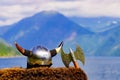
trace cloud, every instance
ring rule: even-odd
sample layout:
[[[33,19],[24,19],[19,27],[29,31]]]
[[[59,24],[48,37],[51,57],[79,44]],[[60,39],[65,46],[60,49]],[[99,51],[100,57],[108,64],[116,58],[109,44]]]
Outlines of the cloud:
[[[90,17],[105,16],[116,17],[120,17],[120,4],[119,6],[120,0],[101,0],[103,1],[99,0],[82,0],[80,1],[76,1],[72,2],[74,1],[68,1],[67,3],[67,1],[63,3],[64,2],[57,2],[49,3],[52,5],[56,7],[56,9],[68,16],[79,16]],[[55,4],[57,5],[54,5]]]
[[[77,35],[77,33],[76,32],[72,32],[72,34],[65,40],[66,42],[74,40]]]
[[[25,32],[24,31],[20,31],[15,37],[14,40],[16,40],[23,36],[24,36]]]
[[[1,9],[0,16],[0,25],[8,25],[14,23],[23,18],[26,17],[30,16],[38,12],[45,10],[53,10],[58,11],[67,16],[76,16],[81,17],[79,16],[86,17],[96,17],[103,16],[116,17],[120,17],[120,0],[50,0],[52,1],[48,0],[20,0],[22,1],[14,0],[1,0],[0,3],[0,11]]]
[[[114,21],[116,20],[112,21],[113,24],[117,24],[118,22],[119,21]]]

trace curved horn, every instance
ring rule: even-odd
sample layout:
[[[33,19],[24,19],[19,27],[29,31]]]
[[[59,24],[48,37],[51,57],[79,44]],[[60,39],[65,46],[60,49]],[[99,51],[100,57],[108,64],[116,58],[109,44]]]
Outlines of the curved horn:
[[[58,48],[56,48],[52,50],[50,50],[51,55],[52,57],[56,55],[58,53],[59,53],[63,45],[63,41],[59,44]]]
[[[16,43],[18,42],[15,42],[15,45],[18,51],[22,53],[22,54],[26,56],[30,56],[31,52],[31,51],[25,49],[21,47],[21,46]]]

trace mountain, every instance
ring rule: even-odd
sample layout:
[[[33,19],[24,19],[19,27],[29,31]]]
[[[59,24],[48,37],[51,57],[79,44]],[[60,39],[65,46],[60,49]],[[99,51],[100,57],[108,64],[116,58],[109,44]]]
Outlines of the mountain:
[[[106,18],[106,20],[102,18],[102,21],[100,18],[100,23],[98,24],[98,23],[92,25],[92,20],[94,24],[94,20],[95,22],[97,19],[99,23],[99,19],[97,18],[90,19],[90,17],[87,21],[87,25],[89,26],[89,23],[91,27],[82,26],[70,18],[68,18],[60,13],[53,11],[43,11],[32,16],[25,18],[18,22],[7,27],[11,27],[1,35],[8,43],[13,44],[15,40],[16,41],[23,47],[27,49],[31,49],[33,47],[37,45],[41,45],[45,46],[50,49],[53,48],[57,47],[60,42],[63,41],[64,41],[64,49],[65,51],[70,50],[67,48],[71,48],[75,50],[75,45],[78,44],[83,50],[86,56],[120,56],[119,51],[120,53],[120,24],[119,19],[112,19]],[[108,25],[105,23],[110,20],[113,21]],[[96,28],[93,30],[99,30],[101,31],[97,31],[91,32],[94,31],[91,29]],[[84,19],[85,22],[84,25],[86,22]],[[103,27],[99,28],[101,26]],[[105,20],[106,22],[104,22]],[[92,26],[94,25],[94,27]],[[100,26],[98,27],[96,26]]]
[[[105,40],[104,38],[104,45],[103,43],[100,47],[99,45],[99,49],[96,50],[96,56],[97,54],[98,56],[101,55],[101,56],[104,55],[109,55],[116,56],[120,56],[119,51],[120,53],[120,24],[116,27],[111,29],[104,32],[99,35],[104,36]],[[100,52],[101,50],[101,54],[98,54],[97,52]]]
[[[95,32],[100,32],[108,30],[111,28],[113,28],[120,23],[120,18],[108,17],[70,17],[70,19],[80,25],[81,25],[86,28]]]
[[[58,43],[64,40],[67,40],[69,37],[69,39],[73,39],[78,35],[85,35],[89,34],[90,35],[94,34],[94,33],[82,27],[69,19],[63,15],[57,12],[53,11],[44,11],[39,13],[38,13],[30,17],[25,18],[20,21],[19,22],[9,26],[12,26],[2,37],[9,43],[13,44],[16,40],[19,44],[28,49],[30,49],[30,48],[39,44],[46,46],[49,48],[53,48],[57,46],[56,44],[60,44]]]
[[[1,36],[8,31],[11,27],[12,26],[7,25],[9,26],[0,26],[0,36]]]
[[[96,34],[94,35],[93,35],[82,37],[82,40],[80,41],[81,38],[77,37],[76,41],[83,47],[85,52],[87,55],[102,56],[120,56],[119,51],[120,53],[120,45],[119,47],[120,43],[120,18],[105,17],[89,18],[78,18],[72,17],[74,18],[69,18],[73,21],[79,24],[80,25],[81,25],[89,30],[93,31]]]
[[[7,43],[2,39],[0,39],[0,56],[15,56],[20,55],[16,49],[15,49]]]

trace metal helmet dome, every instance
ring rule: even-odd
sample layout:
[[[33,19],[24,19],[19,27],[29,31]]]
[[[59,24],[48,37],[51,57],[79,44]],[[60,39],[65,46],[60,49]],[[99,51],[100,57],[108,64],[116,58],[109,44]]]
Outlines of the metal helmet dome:
[[[48,49],[40,45],[33,47],[32,51],[33,53],[37,51],[35,50],[39,50],[48,51]]]
[[[51,55],[50,51],[46,48],[40,45],[33,47],[32,52],[34,57],[35,55],[35,57],[40,59],[43,60],[47,60],[51,59]]]

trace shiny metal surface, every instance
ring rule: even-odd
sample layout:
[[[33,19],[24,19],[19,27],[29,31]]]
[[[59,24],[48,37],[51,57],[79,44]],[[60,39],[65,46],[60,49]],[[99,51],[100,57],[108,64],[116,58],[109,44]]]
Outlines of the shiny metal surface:
[[[42,46],[37,46],[33,48],[32,52],[34,57],[38,58],[42,60],[50,60],[51,59],[51,55],[47,48],[46,48]]]

